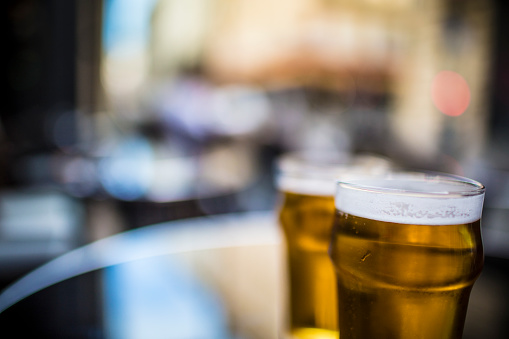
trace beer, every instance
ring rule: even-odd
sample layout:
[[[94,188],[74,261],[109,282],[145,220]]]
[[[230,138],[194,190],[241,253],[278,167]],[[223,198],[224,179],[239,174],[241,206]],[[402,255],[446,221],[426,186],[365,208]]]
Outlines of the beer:
[[[290,333],[291,337],[302,339],[323,338],[338,338],[337,330],[336,287],[335,277],[332,263],[327,252],[330,241],[330,234],[334,219],[334,198],[333,194],[324,195],[294,192],[283,192],[283,201],[280,212],[280,222],[286,239],[289,282]]]
[[[286,243],[286,251],[288,275],[288,333],[283,334],[291,338],[306,339],[319,339],[338,338],[336,281],[333,266],[328,253],[335,211],[334,196],[336,178],[352,171],[371,172],[385,172],[390,164],[384,159],[372,156],[357,156],[349,159],[320,154],[315,156],[290,154],[280,159],[279,166],[278,188],[280,192],[281,202],[279,209],[279,219]]]
[[[485,188],[480,184],[465,178],[451,177],[433,177],[401,175],[389,180],[384,179],[338,184],[335,223],[330,252],[337,273],[338,291],[338,314],[341,339],[383,338],[461,339],[471,289],[483,266],[483,250],[481,237],[480,218]]]

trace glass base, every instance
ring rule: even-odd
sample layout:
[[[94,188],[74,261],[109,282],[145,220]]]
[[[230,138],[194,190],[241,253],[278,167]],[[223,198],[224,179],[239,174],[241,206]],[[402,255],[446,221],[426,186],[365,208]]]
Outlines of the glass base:
[[[291,331],[290,339],[338,339],[339,335],[338,331],[329,330],[316,328],[298,328]]]

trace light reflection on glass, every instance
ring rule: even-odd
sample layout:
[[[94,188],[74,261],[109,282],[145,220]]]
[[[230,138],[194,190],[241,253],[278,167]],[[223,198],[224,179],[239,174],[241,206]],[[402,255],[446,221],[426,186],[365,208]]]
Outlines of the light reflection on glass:
[[[178,262],[174,256],[164,256],[137,261],[107,268],[103,277],[103,283],[105,296],[104,303],[107,337],[113,339],[162,338],[198,338],[227,339],[232,338],[229,332],[227,320],[220,298],[215,292],[195,277]]]

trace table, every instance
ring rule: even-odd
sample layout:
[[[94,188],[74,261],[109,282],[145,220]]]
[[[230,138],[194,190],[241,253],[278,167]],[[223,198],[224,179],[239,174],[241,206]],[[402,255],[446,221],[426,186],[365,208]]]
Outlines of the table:
[[[33,271],[12,285],[0,295],[0,337],[4,337],[63,338],[180,338],[277,338],[283,317],[285,278],[281,241],[275,214],[269,211],[204,217],[170,222],[140,228],[97,241],[61,256]],[[484,338],[509,338],[507,323],[509,311],[509,259],[487,256],[485,270],[473,289],[464,335],[465,339]]]

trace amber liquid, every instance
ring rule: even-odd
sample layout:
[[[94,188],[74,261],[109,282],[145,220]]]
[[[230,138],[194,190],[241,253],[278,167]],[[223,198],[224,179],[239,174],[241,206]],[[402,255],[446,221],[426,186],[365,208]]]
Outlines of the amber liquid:
[[[321,339],[338,338],[337,327],[337,304],[336,281],[332,263],[328,255],[328,251],[335,210],[333,197],[323,196],[314,196],[292,193],[283,193],[284,200],[280,212],[280,222],[286,238],[289,276],[290,332],[290,338],[309,339]]]
[[[341,339],[404,339],[412,338],[425,339],[461,339],[471,289],[483,266],[483,252],[480,229],[480,221],[465,224],[432,226],[391,223],[366,219],[339,212],[336,216],[334,233],[331,246],[331,254],[337,273],[339,304],[339,324]]]

